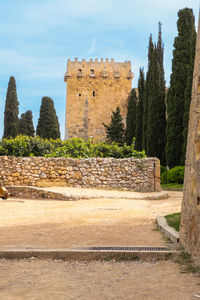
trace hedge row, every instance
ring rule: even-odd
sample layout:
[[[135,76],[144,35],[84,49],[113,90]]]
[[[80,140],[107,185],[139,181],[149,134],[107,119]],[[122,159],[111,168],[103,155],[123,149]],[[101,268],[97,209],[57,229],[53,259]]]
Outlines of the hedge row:
[[[86,141],[79,138],[73,138],[65,141],[48,139],[44,139],[37,137],[18,136],[14,139],[4,139],[0,140],[0,156],[4,155],[11,156],[22,157],[35,156],[56,157],[79,158],[103,157],[126,158],[131,157],[138,158],[142,158],[146,157],[145,152],[139,152],[135,150],[135,141],[133,141],[132,145],[128,146],[125,143],[122,147],[115,143],[109,145],[105,143],[94,143],[90,140]]]

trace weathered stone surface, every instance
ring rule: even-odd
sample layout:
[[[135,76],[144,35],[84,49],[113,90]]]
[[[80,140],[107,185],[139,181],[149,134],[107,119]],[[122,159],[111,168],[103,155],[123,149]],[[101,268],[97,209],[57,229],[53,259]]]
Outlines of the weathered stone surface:
[[[194,72],[193,80],[192,97],[190,108],[189,126],[188,133],[185,175],[184,180],[184,194],[183,198],[181,219],[180,240],[184,246],[186,250],[191,254],[196,263],[200,265],[200,19],[198,32],[196,52]]]
[[[160,191],[160,163],[158,159],[154,158],[137,159],[131,158],[124,159],[104,158],[77,159],[59,158],[27,157],[28,158],[12,157],[0,157],[0,172],[1,184],[7,186],[15,185],[16,186],[35,186],[39,187],[58,186],[74,186],[115,188],[130,189],[135,191],[144,192]],[[16,172],[16,164],[18,167],[19,172]],[[31,166],[31,169],[27,169],[27,165]]]
[[[68,60],[67,70],[65,78],[67,82],[66,119],[65,138],[67,138],[76,136],[86,138],[93,138],[97,140],[105,139],[106,135],[105,129],[103,123],[110,123],[110,120],[112,112],[118,106],[120,106],[121,112],[125,122],[128,101],[128,97],[131,91],[132,87],[131,83],[133,75],[131,72],[131,65],[130,61],[126,62],[102,61],[89,61],[91,62],[81,61],[81,62],[77,60],[73,61]],[[107,75],[105,78],[102,73],[106,71]],[[116,70],[119,76],[115,76]],[[94,75],[90,73],[94,71]]]

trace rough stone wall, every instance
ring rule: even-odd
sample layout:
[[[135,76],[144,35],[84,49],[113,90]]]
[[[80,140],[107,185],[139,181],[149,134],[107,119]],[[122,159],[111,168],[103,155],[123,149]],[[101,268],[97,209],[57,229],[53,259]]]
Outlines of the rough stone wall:
[[[73,137],[92,138],[96,140],[104,140],[106,136],[105,129],[102,123],[106,124],[110,123],[112,111],[116,109],[117,106],[120,106],[122,116],[125,122],[128,101],[128,97],[131,91],[133,74],[131,71],[131,65],[130,61],[126,62],[115,62],[112,58],[110,62],[108,59],[99,61],[98,60],[86,62],[85,60],[80,61],[76,58],[73,62],[68,59],[67,70],[65,74],[65,80],[67,84],[66,114],[65,139]]]
[[[78,159],[58,158],[51,158],[33,157],[23,158],[2,156],[0,159],[0,183],[6,186],[35,186],[39,187],[52,186],[71,186],[109,188],[114,188],[131,189],[137,191],[147,192],[154,191],[160,191],[160,163],[158,159],[154,158],[139,159],[129,158],[125,159],[103,158]]]
[[[186,250],[191,254],[196,263],[200,265],[200,22],[198,32],[196,53],[195,62],[194,74],[193,79],[192,98],[190,108],[189,126],[188,133],[185,175],[184,180],[184,193],[182,207],[181,227],[180,232],[180,241],[184,246]]]

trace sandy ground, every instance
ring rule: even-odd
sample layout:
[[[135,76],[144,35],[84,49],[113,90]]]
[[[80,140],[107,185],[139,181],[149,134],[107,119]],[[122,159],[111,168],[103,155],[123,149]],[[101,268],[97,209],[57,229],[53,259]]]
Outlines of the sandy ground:
[[[103,198],[116,198],[121,199],[119,198],[128,199],[143,199],[146,197],[152,197],[160,194],[160,192],[156,192],[144,193],[137,192],[124,190],[112,190],[106,189],[108,190],[97,188],[87,188],[67,187],[48,187],[44,188],[39,188],[41,189],[50,191],[57,192],[69,195],[87,196],[91,197],[102,198],[103,195]]]
[[[168,200],[143,200],[111,199],[107,198],[76,201],[49,201],[17,199],[0,200],[0,248],[24,247],[65,248],[85,246],[120,246],[147,245],[151,246],[166,245],[160,233],[155,230],[155,222],[156,216],[180,211],[182,193],[178,192],[173,192]]]
[[[0,299],[5,300],[36,300],[40,299],[57,300],[120,300],[124,299],[133,300],[152,300],[156,299],[163,300],[182,300],[197,299],[200,294],[200,279],[196,276],[192,274],[181,274],[179,266],[170,262],[159,262],[155,264],[151,263],[127,262],[93,262],[89,263],[83,262],[43,261],[31,260],[11,261],[0,260]]]
[[[165,215],[169,213],[180,211],[182,195],[180,192],[172,192],[169,199],[152,201],[120,199],[96,199],[71,202],[63,201],[47,201],[18,199],[0,200],[0,248],[24,247],[57,248],[103,245],[128,245],[132,246],[141,245],[166,245],[160,233],[155,230],[155,219],[157,215]],[[89,300],[119,300],[123,299],[136,300],[152,299],[181,300],[196,299],[200,297],[200,278],[192,274],[181,274],[180,266],[171,262],[144,263],[131,261],[121,262],[113,261],[75,262],[68,262],[56,260],[37,260],[33,258],[24,260],[0,260],[0,300],[36,300],[40,299],[57,300]]]

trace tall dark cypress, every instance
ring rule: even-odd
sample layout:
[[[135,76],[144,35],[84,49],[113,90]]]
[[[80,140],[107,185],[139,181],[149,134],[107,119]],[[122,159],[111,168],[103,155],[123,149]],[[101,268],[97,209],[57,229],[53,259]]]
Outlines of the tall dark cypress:
[[[194,64],[196,45],[196,33],[194,15],[193,18],[193,26],[191,26],[191,33],[190,40],[188,41],[190,44],[190,62],[188,66],[188,76],[187,83],[184,95],[184,99],[185,101],[184,106],[183,125],[183,147],[182,151],[181,164],[184,165],[185,163],[186,150],[187,142],[188,126],[189,118],[189,114],[191,98],[192,87],[193,77]],[[192,14],[191,17],[192,19]]]
[[[151,69],[149,81],[149,85],[148,110],[148,118],[147,141],[147,152],[148,156],[158,157],[163,165],[165,164],[165,131],[166,127],[165,110],[165,94],[163,91],[163,85],[161,85],[162,80],[161,79],[161,67],[158,54],[159,52],[157,47],[155,45],[153,52]]]
[[[158,146],[157,152],[157,156],[160,160],[162,165],[166,165],[166,157],[165,153],[166,141],[166,106],[165,102],[166,98],[165,79],[164,68],[164,45],[162,39],[162,33],[161,24],[159,21],[158,25],[159,29],[158,33],[157,52],[157,58],[159,66],[159,93],[160,97],[158,103],[158,108],[159,114],[158,118],[157,123],[159,127],[159,137],[157,143],[157,148]]]
[[[142,149],[142,139],[143,141],[142,135],[143,117],[144,96],[145,88],[145,81],[144,70],[140,68],[140,74],[138,82],[138,100],[137,104],[136,121],[136,131],[135,138],[136,136],[135,146],[136,150],[141,151]]]
[[[19,104],[17,96],[16,85],[15,78],[12,76],[11,76],[9,81],[8,86],[6,97],[5,107],[4,116],[4,131],[3,138],[16,137],[18,133],[18,116],[19,110],[18,108]]]
[[[18,129],[18,133],[20,134],[34,137],[34,131],[35,133],[33,122],[32,112],[33,111],[29,110],[24,113],[21,114],[21,116],[19,120]]]
[[[55,139],[60,138],[60,128],[58,120],[54,106],[54,104],[53,100],[49,97],[43,97],[40,109],[40,115],[38,121],[37,129],[36,134],[41,137],[44,138],[51,139],[49,138]]]
[[[152,36],[151,34],[149,39],[148,58],[148,69],[146,77],[145,91],[144,96],[143,116],[143,121],[142,136],[143,140],[142,143],[142,147],[146,152],[147,150],[147,138],[148,120],[148,102],[150,86],[150,77],[152,61],[152,56],[154,47],[153,44],[152,40]]]
[[[132,89],[128,104],[126,120],[126,126],[125,137],[125,141],[127,145],[131,145],[133,141],[133,139],[136,135],[136,109],[137,101],[136,90],[134,89]]]
[[[173,56],[172,65],[172,73],[170,79],[170,86],[167,99],[167,113],[168,117],[167,122],[167,139],[166,150],[167,164],[170,168],[180,164],[183,151],[184,138],[183,137],[183,126],[184,122],[183,118],[185,109],[185,107],[189,107],[188,102],[188,92],[186,92],[187,85],[189,86],[188,82],[191,72],[191,38],[194,33],[194,17],[193,12],[190,8],[185,8],[178,11],[178,20],[177,25],[178,31],[178,35],[175,39],[174,44]],[[187,93],[187,103],[184,101]],[[187,116],[185,120],[188,118]]]

